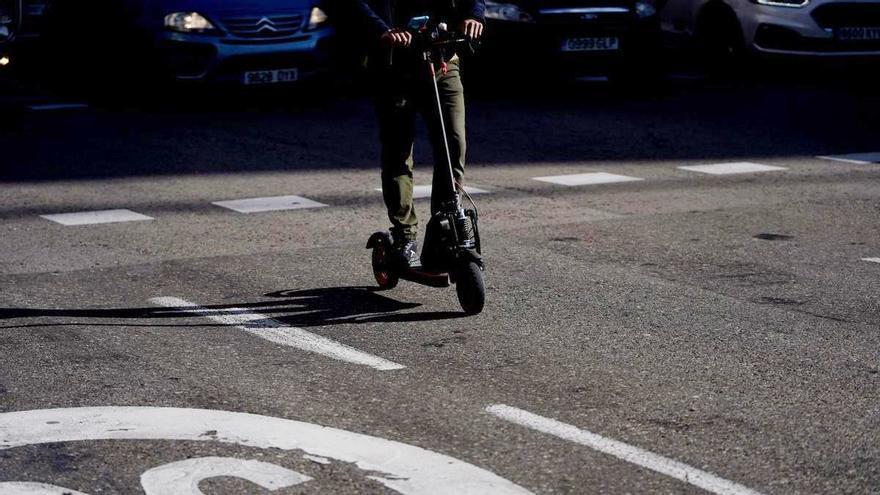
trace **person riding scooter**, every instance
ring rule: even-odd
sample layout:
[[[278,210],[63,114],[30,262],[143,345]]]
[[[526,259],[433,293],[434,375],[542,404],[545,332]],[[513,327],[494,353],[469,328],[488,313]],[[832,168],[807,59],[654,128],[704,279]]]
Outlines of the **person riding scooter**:
[[[433,116],[437,112],[432,82],[424,76],[419,59],[407,49],[412,42],[412,35],[405,27],[410,18],[425,15],[458,30],[472,41],[480,38],[483,32],[485,5],[483,0],[331,0],[329,8],[331,19],[335,17],[337,28],[351,39],[355,39],[368,46],[367,67],[372,86],[379,126],[381,149],[381,172],[383,196],[391,226],[395,254],[400,264],[409,264],[416,260],[418,221],[413,202],[413,151],[416,113],[421,113],[427,126],[432,147],[435,167],[447,164],[446,148],[439,120]],[[458,54],[453,54],[436,76],[446,128],[446,137],[455,181],[460,187],[464,174],[466,144],[464,99]],[[438,206],[432,197],[432,215]]]

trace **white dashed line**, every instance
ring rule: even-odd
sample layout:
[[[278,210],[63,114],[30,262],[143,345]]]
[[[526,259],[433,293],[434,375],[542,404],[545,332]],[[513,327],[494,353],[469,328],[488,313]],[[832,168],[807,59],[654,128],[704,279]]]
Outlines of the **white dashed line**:
[[[841,162],[856,164],[869,164],[880,163],[880,152],[875,152],[873,153],[862,153],[838,155],[823,156],[819,156],[816,158]]]
[[[880,263],[880,258],[876,258],[872,257],[873,258],[862,258],[862,261],[877,263]]]
[[[303,197],[292,195],[254,198],[213,202],[212,204],[241,213],[253,213],[273,211],[326,207],[328,205],[311,200]]]
[[[592,185],[614,183],[638,181],[644,180],[640,178],[601,172],[595,173],[588,173],[564,175],[539,177],[534,177],[533,180],[561,185],[570,186]]]
[[[88,108],[88,105],[83,103],[59,103],[55,104],[45,104],[31,105],[27,108],[32,111],[44,111],[67,110],[71,110],[84,109]]]
[[[432,185],[419,185],[413,187],[413,199],[421,199],[430,198],[432,193]],[[465,186],[464,189],[469,195],[484,194],[488,194],[492,191],[470,186]],[[374,190],[381,192],[383,188],[377,188]]]
[[[726,163],[706,165],[690,166],[682,166],[676,167],[679,169],[701,173],[716,175],[723,175],[749,173],[776,171],[788,170],[787,168],[748,162],[735,162],[733,163]]]
[[[371,367],[380,371],[402,370],[404,366],[364,352],[308,331],[288,325],[264,315],[249,312],[245,309],[236,308],[212,309],[203,308],[193,303],[174,297],[158,297],[149,300],[152,304],[172,308],[178,308],[183,312],[204,317],[219,323],[236,327],[250,334],[275,343],[322,355],[338,360]]]
[[[716,494],[733,495],[758,495],[759,493],[745,486],[729,481],[688,465],[631,445],[596,434],[559,421],[544,417],[513,407],[499,404],[486,407],[487,412],[501,419],[569,441],[583,445],[617,458],[677,479]]]
[[[124,222],[153,220],[153,218],[127,209],[116,209],[112,210],[105,210],[57,214],[41,215],[42,218],[67,226],[73,226],[99,224]]]

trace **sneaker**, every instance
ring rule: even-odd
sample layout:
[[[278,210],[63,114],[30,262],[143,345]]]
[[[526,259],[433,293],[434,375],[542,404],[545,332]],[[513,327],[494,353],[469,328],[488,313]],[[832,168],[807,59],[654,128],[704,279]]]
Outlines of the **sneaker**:
[[[403,239],[399,242],[395,241],[393,248],[392,255],[394,262],[399,264],[399,266],[406,267],[412,266],[418,258],[418,243],[414,240]]]

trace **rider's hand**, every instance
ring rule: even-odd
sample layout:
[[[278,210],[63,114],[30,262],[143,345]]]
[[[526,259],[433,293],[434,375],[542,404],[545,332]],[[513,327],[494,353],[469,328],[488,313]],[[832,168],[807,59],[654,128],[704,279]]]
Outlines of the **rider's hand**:
[[[480,38],[482,34],[483,30],[483,24],[477,20],[471,19],[466,19],[462,24],[461,28],[461,32],[467,37],[475,40]]]
[[[383,33],[380,39],[385,45],[393,46],[408,47],[412,41],[412,35],[408,31],[398,28],[394,28]]]

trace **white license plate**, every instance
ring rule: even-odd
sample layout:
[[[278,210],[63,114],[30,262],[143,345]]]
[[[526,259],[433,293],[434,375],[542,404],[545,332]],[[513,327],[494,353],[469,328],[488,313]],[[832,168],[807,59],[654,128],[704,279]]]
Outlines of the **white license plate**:
[[[842,41],[861,41],[880,40],[880,27],[844,27],[837,29],[836,34],[837,38]]]
[[[279,83],[294,82],[298,80],[298,69],[293,68],[291,69],[285,69],[258,71],[253,71],[245,72],[242,76],[242,84],[247,85],[254,85]]]
[[[562,51],[569,52],[592,51],[614,51],[619,49],[619,38],[615,37],[583,37],[581,38],[571,38],[564,40],[562,47]]]

